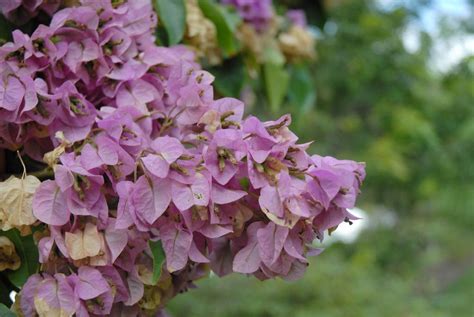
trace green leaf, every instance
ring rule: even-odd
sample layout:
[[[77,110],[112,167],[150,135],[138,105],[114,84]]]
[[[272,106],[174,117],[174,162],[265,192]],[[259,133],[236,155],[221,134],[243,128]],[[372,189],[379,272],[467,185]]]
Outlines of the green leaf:
[[[248,177],[244,177],[239,180],[240,185],[243,190],[248,191],[250,187],[250,181]]]
[[[286,60],[283,54],[277,46],[275,46],[275,43],[268,43],[263,53],[263,58],[265,62],[274,64],[278,65],[282,65],[284,64]]]
[[[179,43],[182,39],[184,35],[186,27],[186,10],[184,0],[154,0],[155,8],[157,12],[159,20],[166,30],[167,35],[168,39],[168,45],[175,45]]]
[[[153,280],[152,278],[153,285],[156,285],[161,275],[162,266],[166,259],[164,251],[160,240],[156,241],[149,240],[149,246],[151,250],[153,257]]]
[[[216,67],[210,68],[210,72],[214,75],[216,79],[214,83],[217,90],[222,96],[233,97],[238,98],[240,95],[244,85],[245,81],[245,70],[244,65],[241,58],[235,58],[224,61],[223,65]]]
[[[156,38],[156,44],[160,46],[166,46],[168,41],[168,36],[165,28],[164,27],[164,26],[159,25],[156,30],[155,34]]]
[[[240,44],[234,36],[236,28],[240,22],[240,19],[236,13],[231,11],[230,7],[224,7],[211,0],[199,0],[199,5],[205,17],[212,21],[216,27],[219,46],[223,51],[224,55],[227,57],[235,55],[240,50]]]
[[[11,34],[14,28],[13,27],[11,23],[6,20],[4,16],[0,14],[0,42],[10,41],[11,39]],[[0,45],[2,44],[1,42]]]
[[[310,68],[306,67],[308,65],[300,65],[293,68],[291,72],[291,79],[289,84],[288,95],[291,105],[300,110],[299,114],[303,114],[310,110],[315,104],[316,100],[316,93],[315,86],[314,82],[310,73]]]
[[[17,315],[11,311],[10,310],[6,305],[0,303],[0,317],[14,317]]]
[[[20,256],[21,261],[21,265],[19,269],[13,271],[9,270],[5,271],[4,272],[12,284],[13,284],[20,289],[30,276],[36,273],[38,269],[39,263],[39,258],[38,249],[34,242],[32,235],[22,237],[16,229],[14,229],[4,232],[0,232],[0,236],[6,236],[14,243],[17,254]]]
[[[275,113],[279,111],[281,105],[286,95],[288,89],[289,79],[289,75],[285,69],[284,65],[271,63],[266,63],[263,68],[265,84],[266,92],[267,96],[271,109],[271,111]]]
[[[6,285],[11,283],[8,282],[8,280],[6,281],[6,276],[4,276],[4,273],[0,272],[0,304],[4,304],[8,306],[9,306],[12,304],[9,294],[10,296],[11,289],[10,285]]]

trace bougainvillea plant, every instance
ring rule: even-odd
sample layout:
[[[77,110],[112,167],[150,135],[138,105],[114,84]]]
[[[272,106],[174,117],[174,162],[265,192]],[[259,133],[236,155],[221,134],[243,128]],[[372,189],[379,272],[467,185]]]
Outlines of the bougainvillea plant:
[[[156,16],[149,1],[82,0],[79,4],[53,13],[50,25],[40,25],[29,35],[14,30],[13,41],[0,46],[0,146],[11,162],[13,157],[22,167],[23,173],[4,176],[0,186],[0,282],[19,290],[11,310],[22,316],[48,316],[157,315],[169,299],[193,286],[193,282],[214,272],[218,276],[234,273],[250,274],[262,280],[279,277],[289,280],[301,278],[308,264],[308,257],[317,255],[322,251],[312,246],[314,240],[321,239],[341,223],[357,219],[347,210],[354,206],[365,172],[361,163],[307,154],[308,143],[299,145],[298,138],[289,128],[292,119],[287,114],[274,121],[263,122],[251,115],[244,117],[244,102],[230,98],[214,99],[213,75],[201,69],[192,51],[183,46],[162,47],[155,44]],[[1,6],[5,17],[25,7],[31,15],[51,2],[12,1],[19,4],[12,9]]]
[[[298,10],[289,10],[279,15],[271,0],[223,0],[216,2],[209,0],[184,0],[183,11],[186,17],[182,27],[183,38],[176,37],[176,32],[170,32],[169,38],[173,38],[173,43],[180,41],[190,47],[204,64],[210,66],[217,79],[215,86],[217,93],[226,96],[245,97],[247,106],[264,107],[276,114],[287,100],[303,111],[313,104],[316,97],[308,65],[312,64],[316,58],[315,41],[317,32],[315,27],[308,25],[304,11]],[[166,11],[158,7],[159,17],[176,16],[180,10]],[[292,89],[291,82],[301,82],[302,77],[304,82],[296,89]]]

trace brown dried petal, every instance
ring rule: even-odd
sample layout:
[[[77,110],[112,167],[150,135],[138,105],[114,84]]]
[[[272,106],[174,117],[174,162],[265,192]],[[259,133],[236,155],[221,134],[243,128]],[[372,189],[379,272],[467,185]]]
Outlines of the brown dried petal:
[[[21,264],[20,258],[16,252],[14,244],[6,237],[0,235],[0,273],[6,269],[15,270],[19,268]]]

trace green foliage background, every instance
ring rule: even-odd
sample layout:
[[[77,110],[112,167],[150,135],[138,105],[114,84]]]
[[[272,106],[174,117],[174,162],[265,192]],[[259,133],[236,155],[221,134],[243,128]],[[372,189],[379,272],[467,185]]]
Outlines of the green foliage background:
[[[293,127],[304,141],[316,140],[312,150],[318,153],[367,162],[368,175],[359,204],[375,219],[384,209],[395,213],[396,221],[393,227],[374,227],[364,232],[355,244],[334,244],[314,260],[304,279],[294,284],[278,280],[262,283],[252,278],[232,276],[223,279],[213,278],[198,283],[199,291],[193,290],[173,300],[169,309],[173,316],[459,316],[474,316],[474,230],[474,79],[474,57],[467,57],[446,73],[435,72],[430,62],[435,40],[427,33],[421,33],[421,47],[415,52],[408,52],[402,42],[402,35],[408,25],[418,19],[418,14],[431,1],[413,1],[388,9],[376,5],[375,1],[342,1],[340,6],[323,6],[321,1],[288,1],[275,1],[282,6],[305,6],[312,22],[321,26],[324,15],[338,29],[335,34],[323,31],[317,47],[318,61],[313,69],[306,65],[289,66],[290,84],[284,107],[273,109],[263,97],[261,83],[254,83],[256,102],[251,111],[269,117],[289,111],[294,115]],[[439,20],[443,39],[474,31],[473,14],[465,21]]]

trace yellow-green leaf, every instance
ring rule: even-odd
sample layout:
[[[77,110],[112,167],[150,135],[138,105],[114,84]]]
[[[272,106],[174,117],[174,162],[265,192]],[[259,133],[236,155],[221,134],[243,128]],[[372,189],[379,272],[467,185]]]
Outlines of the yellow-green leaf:
[[[164,251],[160,240],[156,241],[149,240],[149,246],[151,250],[153,257],[153,280],[152,278],[153,285],[156,285],[161,275],[162,266],[166,259]]]

